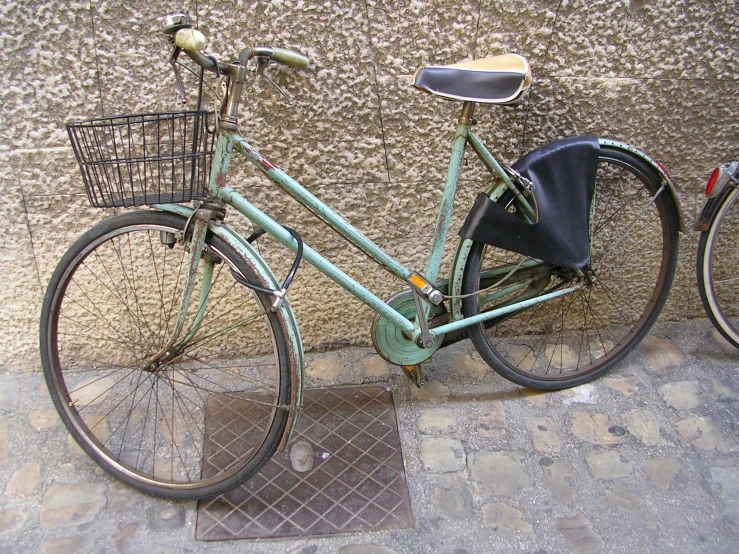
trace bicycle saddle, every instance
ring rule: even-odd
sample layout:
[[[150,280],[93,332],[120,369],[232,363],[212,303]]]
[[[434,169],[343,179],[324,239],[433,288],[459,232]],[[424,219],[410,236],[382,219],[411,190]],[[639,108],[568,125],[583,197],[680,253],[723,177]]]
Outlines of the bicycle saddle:
[[[505,54],[451,65],[423,67],[416,71],[413,80],[413,86],[423,91],[453,100],[495,104],[508,104],[518,101],[532,82],[531,70],[526,59],[518,54]]]

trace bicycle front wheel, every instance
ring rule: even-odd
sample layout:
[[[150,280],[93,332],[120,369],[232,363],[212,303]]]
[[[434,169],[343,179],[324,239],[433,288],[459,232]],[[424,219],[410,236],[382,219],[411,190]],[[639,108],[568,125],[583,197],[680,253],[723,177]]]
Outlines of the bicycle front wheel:
[[[739,278],[737,268],[737,243],[739,239],[739,189],[733,188],[724,198],[711,223],[709,229],[701,234],[698,246],[697,267],[697,277],[700,296],[707,314],[715,327],[734,347],[739,348]]]
[[[285,345],[286,330],[278,316],[271,311],[268,295],[254,293],[236,282],[231,272],[265,287],[247,261],[219,237],[209,234],[196,278],[194,292],[184,328],[173,347],[165,351],[177,319],[188,258],[186,243],[175,240],[185,227],[185,218],[167,213],[138,210],[102,222],[82,236],[65,255],[53,275],[44,300],[41,322],[41,358],[49,391],[63,422],[82,449],[109,473],[132,486],[152,495],[182,499],[210,497],[227,491],[255,474],[274,452],[285,428],[290,392],[290,364]]]
[[[590,221],[591,270],[586,284],[576,291],[470,328],[470,336],[481,357],[502,376],[520,385],[547,390],[553,390],[575,386],[596,378],[624,357],[646,334],[658,316],[667,298],[676,268],[678,241],[678,218],[671,196],[655,170],[635,155],[616,148],[601,147]],[[480,243],[473,243],[463,277],[463,294],[473,294],[462,302],[465,317],[566,288],[582,281],[574,270],[539,262]],[[510,212],[517,213],[514,200],[504,196],[503,201]],[[496,283],[512,270],[516,270],[504,282],[492,290],[480,291]]]

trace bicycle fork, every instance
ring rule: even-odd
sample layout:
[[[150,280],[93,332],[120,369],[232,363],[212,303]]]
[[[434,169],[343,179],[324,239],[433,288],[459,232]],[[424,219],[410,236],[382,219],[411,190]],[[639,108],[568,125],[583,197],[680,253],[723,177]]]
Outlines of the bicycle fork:
[[[180,236],[162,236],[162,241],[165,246],[173,247],[176,241],[189,247],[187,269],[179,301],[179,308],[177,320],[168,340],[158,352],[146,360],[142,368],[146,371],[154,372],[162,365],[172,361],[179,356],[182,349],[196,334],[206,313],[207,301],[210,292],[214,267],[220,260],[217,256],[205,250],[205,241],[210,221],[223,218],[223,209],[218,206],[208,206],[197,209],[188,220]],[[184,338],[178,341],[185,327],[193,294],[201,258],[204,264],[197,311],[189,330]],[[193,230],[191,240],[187,240],[187,232],[191,226]]]

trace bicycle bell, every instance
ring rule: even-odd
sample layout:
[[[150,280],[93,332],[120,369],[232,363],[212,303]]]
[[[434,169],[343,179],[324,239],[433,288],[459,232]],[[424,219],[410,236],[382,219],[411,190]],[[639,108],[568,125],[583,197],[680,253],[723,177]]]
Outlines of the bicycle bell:
[[[192,22],[189,16],[183,13],[175,13],[165,16],[162,20],[162,33],[169,35],[173,35],[181,29],[192,28]]]

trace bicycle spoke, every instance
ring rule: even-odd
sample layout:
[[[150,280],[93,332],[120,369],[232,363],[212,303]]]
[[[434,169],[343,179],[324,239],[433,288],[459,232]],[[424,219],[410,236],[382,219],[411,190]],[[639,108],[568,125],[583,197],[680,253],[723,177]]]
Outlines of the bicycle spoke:
[[[266,312],[265,312],[242,320],[228,326],[203,337],[201,337],[196,341],[187,343],[183,353],[191,351],[201,347],[211,341],[235,329],[243,326],[255,320],[264,316]]]
[[[144,392],[138,402],[134,405],[139,388],[141,384],[141,379],[145,372],[140,372],[137,379],[137,383],[134,389],[130,407],[128,411],[129,417],[125,418],[125,426],[123,431],[123,435],[120,441],[120,445],[116,459],[120,459],[121,453],[124,445],[129,423],[130,423],[130,417],[133,412],[143,400],[146,396],[146,392]],[[123,423],[123,421],[116,429],[111,432],[111,436],[114,436],[117,431]],[[152,381],[149,391],[153,385]]]
[[[160,309],[158,315],[159,317],[157,327],[161,332],[161,325],[163,317],[164,307],[164,275],[166,275],[166,259],[168,247],[163,249],[164,258],[162,272],[162,278],[160,281],[160,275],[155,260],[156,258],[151,238],[151,233],[147,233],[150,257],[152,264],[159,293],[160,303]],[[161,334],[156,337],[163,343]]]
[[[564,306],[566,296],[560,297],[560,309],[559,311],[561,315],[560,319],[559,334],[559,338],[555,343],[552,357],[556,351],[556,345],[560,344],[560,373],[564,366],[564,348],[565,344],[564,342],[565,320],[574,301],[575,295],[571,294],[569,297],[569,301],[566,308]],[[550,368],[551,366],[551,358],[550,360]],[[579,364],[575,366],[578,367]]]
[[[613,213],[609,215],[608,219],[604,221],[601,218],[600,222],[596,222],[593,226],[595,230],[593,235],[598,235],[599,231],[603,229],[608,224],[615,220],[623,211],[631,207],[633,203],[637,202],[637,197],[641,198],[646,190],[646,186],[640,186],[637,190],[630,194],[630,198],[625,198],[620,207]],[[609,203],[615,199],[615,194],[611,194],[608,201]],[[609,213],[604,209],[602,213],[604,214]]]
[[[246,399],[237,392],[231,392],[220,390],[218,384],[198,374],[191,373],[190,375],[196,376],[207,384],[213,385],[216,389],[210,389],[204,386],[196,384],[195,382],[190,379],[190,384],[182,384],[186,386],[190,386],[195,389],[212,394],[218,394],[218,395],[242,401],[246,400],[249,402],[258,404],[273,408],[280,408],[285,407],[274,403],[264,402],[252,398]]]
[[[79,413],[87,407],[94,405],[96,400],[98,400],[107,395],[113,387],[134,373],[135,369],[132,369],[130,372],[120,379],[87,403],[86,405],[76,411]],[[68,393],[70,400],[72,395],[95,383],[107,378],[107,375],[97,379],[90,383],[88,383],[78,389],[73,390]],[[77,401],[73,401],[73,406],[74,404],[76,408]]]
[[[78,286],[83,293],[86,300],[97,310],[97,314],[76,300],[69,296],[69,293],[65,294],[65,299],[70,301],[104,324],[104,326],[110,329],[122,339],[126,339],[128,341],[124,344],[128,344],[134,342],[128,337],[124,335],[117,329],[105,318],[102,315],[94,302],[84,290],[77,284],[75,280],[72,280],[72,283]],[[65,315],[61,317],[65,317],[69,318]],[[83,323],[77,322],[81,325]]]
[[[125,280],[131,288],[134,299],[134,303],[137,309],[139,314],[144,314],[143,309],[140,305],[135,281],[135,271],[133,271],[134,260],[133,259],[133,254],[131,250],[131,240],[130,237],[127,241],[129,256],[129,262],[131,269],[130,279],[124,265],[122,253],[118,250],[114,249],[118,255],[119,260]],[[140,322],[146,327],[152,337],[154,333],[151,329],[147,321],[139,319]]]
[[[178,270],[174,286],[174,292],[172,295],[169,307],[169,310],[165,319],[165,327],[161,338],[162,342],[169,336],[170,330],[169,322],[173,319],[173,313],[175,312],[176,306],[180,295],[175,292],[180,290],[180,281],[182,277],[185,265],[184,261],[186,253],[184,247],[181,250],[180,260],[178,266]]]
[[[619,315],[625,319],[629,319],[625,317],[620,309],[620,305],[625,305],[638,316],[642,313],[636,308],[619,293],[599,280],[598,285],[599,287],[608,297],[613,308],[618,311]],[[619,302],[614,301],[611,295],[618,297]]]
[[[145,428],[146,430],[150,411],[152,398],[154,393],[154,387],[156,386],[157,380],[152,378],[152,384],[148,392],[148,396],[147,407],[146,412],[144,418],[144,423],[142,432],[136,452],[137,452],[136,459],[134,466],[136,468],[140,467],[138,465],[143,444],[145,436]],[[154,419],[155,423],[157,421],[156,414]],[[154,433],[156,434],[156,429],[154,429]],[[156,404],[155,409],[156,411]]]
[[[735,278],[722,279],[713,281],[715,286],[716,285],[725,284],[739,281],[739,277],[733,277]]]
[[[189,435],[191,440],[191,444],[202,444],[202,442],[194,437],[185,416],[185,409],[188,415],[199,432],[199,437],[205,440],[205,431],[204,427],[201,429],[196,419],[190,410],[182,407],[184,406],[183,399],[188,398],[176,391],[176,383],[163,373],[162,378],[168,381],[173,393],[173,400],[176,396],[176,401]]]
[[[191,481],[188,469],[179,447],[174,439],[175,435],[174,431],[169,427],[169,423],[163,410],[163,415],[162,419],[172,440],[170,442],[171,447],[170,450],[171,469],[170,474],[170,480],[174,481],[174,472],[175,450],[185,470],[187,481]],[[162,405],[159,397],[158,388],[158,384],[161,380],[157,380],[157,385],[154,390],[155,398],[155,402],[160,406]],[[152,468],[152,472],[151,476],[154,478],[156,470],[156,464],[154,464]],[[156,450],[156,437],[154,443],[155,452]],[[153,459],[156,460],[156,454]],[[156,424],[155,426],[155,432],[156,430]]]
[[[580,302],[580,308],[583,315],[583,325],[580,336],[580,342],[578,348],[578,355],[582,352],[584,345],[588,327],[588,314],[587,309],[585,303],[584,292],[581,290],[577,292]],[[588,340],[588,351],[589,363],[592,363],[593,360],[592,355],[592,349]],[[579,363],[579,357],[578,360]]]
[[[601,335],[600,330],[602,328],[607,330],[609,328],[598,315],[596,311],[594,310],[590,301],[592,294],[592,288],[588,292],[587,300],[583,295],[583,299],[591,316],[591,320],[595,322],[594,329],[602,348],[605,353],[608,350],[606,344]],[[614,338],[618,344],[619,341],[616,337],[611,334],[612,338]]]
[[[103,415],[95,425],[89,429],[89,432],[93,430],[95,426],[99,425],[102,421],[106,420],[116,409],[116,408],[122,404],[127,400],[129,396],[134,395],[132,401],[135,400],[135,394],[138,389],[138,383],[135,389],[130,392],[107,412],[107,413]],[[113,433],[111,433],[107,440],[102,443],[104,447],[112,437],[120,426],[120,424]],[[140,382],[140,373],[139,376],[139,381],[136,383]],[[128,421],[128,419],[125,420]]]
[[[87,264],[83,264],[86,270],[105,288],[114,295],[115,298],[120,301],[126,311],[136,320],[138,320],[139,316],[133,312],[128,304],[128,302],[121,297],[116,295],[116,293],[108,286],[106,282],[101,279],[96,273],[91,270]],[[139,337],[140,335],[140,320],[137,328],[139,331]],[[130,319],[128,323],[133,323]]]
[[[59,319],[66,319],[67,321],[74,322],[75,324],[88,330],[92,333],[98,333],[86,335],[80,333],[60,332],[59,336],[69,337],[78,339],[82,341],[86,339],[99,339],[104,340],[106,344],[111,343],[123,346],[130,347],[133,355],[137,354],[133,351],[134,343],[130,340],[123,341],[115,339],[102,333],[98,330],[90,327],[66,316],[63,316]]]
[[[236,377],[258,387],[271,392],[275,392],[273,387],[266,384],[255,379],[250,378],[240,374],[231,372],[226,369],[216,366],[195,357],[185,354],[184,357],[188,359],[202,364],[207,367],[223,373],[231,377]]]
[[[56,315],[46,325],[53,354],[46,365],[58,384],[51,392],[63,400],[60,414],[80,444],[107,470],[146,492],[189,499],[206,492],[216,493],[228,483],[236,483],[260,465],[254,456],[267,456],[276,449],[281,436],[273,426],[284,426],[288,413],[282,398],[290,398],[288,368],[280,354],[286,337],[280,319],[264,307],[270,305],[266,295],[243,290],[230,276],[230,268],[251,281],[256,280],[247,261],[214,234],[206,236],[206,247],[217,268],[201,262],[193,278],[194,290],[201,290],[187,310],[184,328],[194,335],[188,343],[165,350],[178,315],[189,258],[182,243],[171,249],[159,240],[160,233],[180,233],[186,221],[178,216],[154,212],[128,212],[112,220],[124,222],[120,227],[101,225],[99,238],[79,245],[80,253],[52,286],[62,291],[45,310]],[[228,447],[235,457],[221,467],[203,465],[206,440],[206,416],[213,406],[235,402],[249,407],[261,423]],[[213,425],[232,425],[218,420]]]
[[[93,251],[93,256],[102,268],[108,278],[106,282],[91,270],[87,261],[83,261],[83,265],[87,271],[88,271],[106,288],[114,295],[114,297],[121,301],[128,311],[131,313],[127,302],[123,301],[123,295],[116,284],[116,279],[111,274],[98,251]],[[132,321],[128,320],[129,328],[129,332],[133,331]],[[115,291],[115,293],[110,287],[112,286]]]
[[[626,236],[630,234],[634,226],[642,215],[643,216],[666,186],[663,184],[661,188],[650,199],[637,216],[627,227],[622,234],[616,241],[612,241],[612,244],[607,252],[599,255],[597,259],[601,259],[607,257],[612,252],[625,240]]]
[[[495,327],[487,330],[482,323],[471,327],[470,334],[476,348],[485,361],[505,377],[519,384],[550,390],[583,384],[606,370],[632,349],[654,322],[666,298],[674,272],[678,239],[671,197],[659,175],[639,157],[619,148],[602,145],[593,198],[589,214],[590,266],[583,269],[585,276],[577,291],[512,313],[495,320]],[[482,286],[480,276],[510,257],[510,253],[498,248],[475,243],[468,258],[462,294],[477,294]],[[575,282],[575,271],[552,266],[546,287],[534,277],[530,289],[517,293],[522,297],[552,293]],[[465,317],[495,308],[463,299],[463,309]],[[512,207],[517,202],[513,193],[505,193],[499,203],[512,214],[519,213]],[[494,288],[489,294],[501,293],[494,305],[515,304],[515,295],[505,296],[500,288]]]
[[[172,371],[172,377],[167,377],[167,380],[173,385],[179,384],[183,386],[187,386],[180,380],[177,378],[188,380],[191,384],[192,382],[186,371],[174,369]],[[186,395],[181,395],[181,399],[186,401],[192,405],[198,411],[202,410],[202,406],[198,404],[191,398]],[[193,388],[194,392],[203,403],[202,405],[206,405],[207,397],[202,395],[200,390]]]

